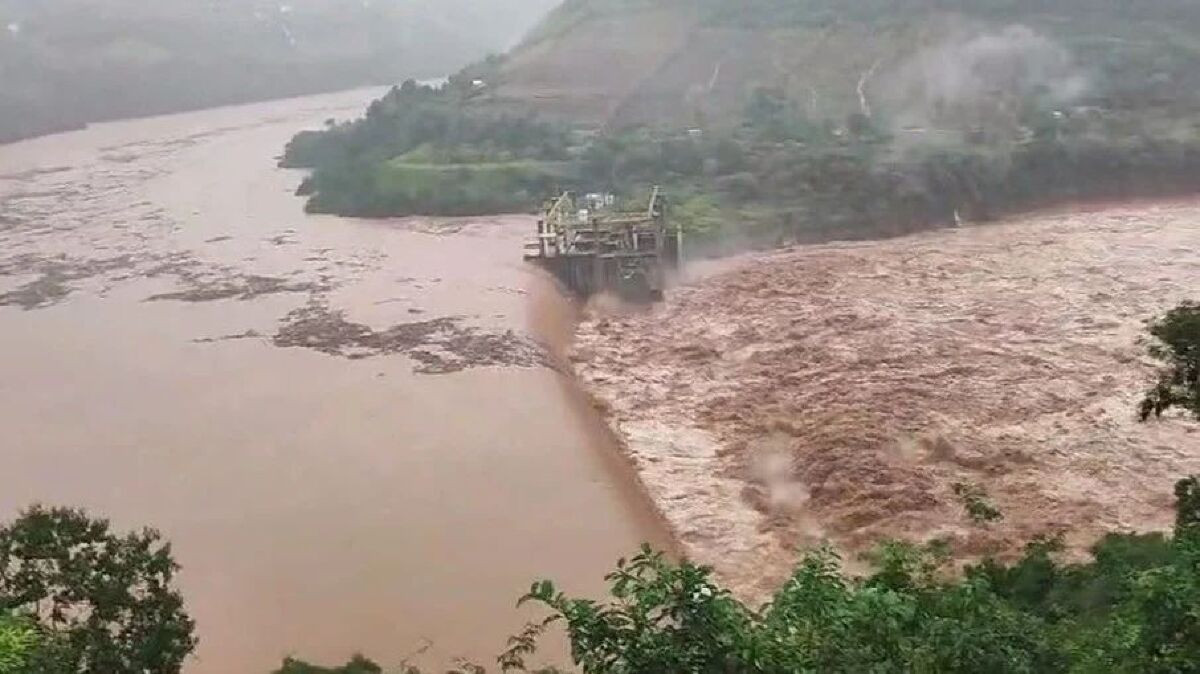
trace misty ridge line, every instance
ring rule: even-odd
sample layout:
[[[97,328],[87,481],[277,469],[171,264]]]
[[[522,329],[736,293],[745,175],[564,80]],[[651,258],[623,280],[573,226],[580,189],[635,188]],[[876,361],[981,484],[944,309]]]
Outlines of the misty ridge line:
[[[1079,101],[1089,92],[1094,76],[1079,66],[1071,52],[1051,37],[1023,24],[1011,24],[998,30],[978,31],[955,29],[937,44],[924,48],[892,69],[879,86],[877,95],[885,110],[888,127],[894,132],[917,128],[925,129],[946,126],[985,126],[999,124],[1014,128],[1019,124],[1020,107],[1030,101],[1055,106],[1067,106]]]
[[[407,79],[444,77],[491,52],[503,51],[516,43],[553,4],[555,0],[255,0],[188,2],[181,0],[58,0],[32,3],[19,0],[0,0],[0,129],[0,143],[84,126],[89,123],[394,83]]]

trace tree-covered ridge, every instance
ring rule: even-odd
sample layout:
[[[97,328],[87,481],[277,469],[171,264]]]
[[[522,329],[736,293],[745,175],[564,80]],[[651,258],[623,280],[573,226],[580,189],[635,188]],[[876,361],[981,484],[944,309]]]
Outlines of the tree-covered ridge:
[[[461,74],[442,87],[422,86],[410,80],[373,103],[362,118],[342,124],[331,124],[324,131],[300,133],[287,147],[282,166],[315,169],[301,191],[313,195],[308,204],[309,211],[371,216],[422,214],[464,215],[527,210],[562,182],[569,171],[571,136],[566,126],[543,121],[531,114],[488,109],[472,102],[477,78]]]
[[[363,120],[297,136],[288,149],[285,165],[317,167],[306,188],[313,193],[310,209],[356,215],[461,214],[527,210],[559,188],[609,190],[629,196],[654,183],[666,186],[673,195],[673,217],[691,234],[709,242],[757,240],[765,242],[890,235],[963,220],[984,220],[1022,209],[1072,200],[1176,194],[1196,189],[1200,168],[1200,132],[1180,126],[1171,137],[1159,137],[1131,116],[1057,111],[1053,101],[1028,96],[1012,114],[994,115],[989,109],[945,110],[942,130],[893,130],[858,113],[839,121],[812,119],[799,103],[777,89],[761,88],[747,101],[740,126],[696,132],[643,129],[613,130],[596,135],[573,133],[564,125],[492,110],[486,102],[459,103],[455,93],[408,85],[373,105]],[[977,119],[994,119],[989,126],[979,126]]]
[[[650,184],[664,185],[672,195],[676,216],[690,232],[718,246],[722,240],[761,243],[895,234],[1073,200],[1178,194],[1200,188],[1200,44],[1191,37],[1200,23],[1200,11],[1191,4],[1166,0],[1134,9],[1127,3],[1044,3],[1027,0],[869,0],[861,4],[820,0],[752,0],[742,4],[701,0],[567,0],[515,51],[462,73],[482,86],[470,93],[471,114],[523,111],[582,130],[579,134],[541,132],[566,148],[571,162],[541,181],[512,166],[507,180],[482,180],[466,170],[440,187],[391,150],[356,150],[346,134],[326,134],[325,139],[371,160],[341,164],[312,182],[314,208],[349,214],[462,213],[500,205],[506,210],[529,210],[548,194],[531,195],[527,203],[481,198],[488,191],[525,196],[541,187],[610,190],[628,196]],[[663,52],[657,34],[673,24],[686,29],[676,49]],[[608,54],[642,81],[628,85],[602,62]],[[614,86],[607,104],[594,89]]]
[[[564,128],[540,122],[531,116],[497,113],[471,104],[469,91],[472,85],[459,77],[443,87],[428,86],[409,80],[370,105],[362,118],[347,123],[335,124],[323,131],[300,133],[287,147],[283,162],[288,167],[311,167],[326,163],[359,159],[370,162],[406,158],[415,162],[442,163],[496,162],[535,159],[564,159],[569,137]]]

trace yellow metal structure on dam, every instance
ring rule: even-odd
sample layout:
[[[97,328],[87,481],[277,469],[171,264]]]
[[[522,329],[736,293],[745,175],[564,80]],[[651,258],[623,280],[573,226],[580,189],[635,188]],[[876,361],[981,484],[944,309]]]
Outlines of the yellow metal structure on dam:
[[[668,272],[678,269],[682,261],[682,231],[667,222],[667,201],[659,188],[654,187],[645,210],[633,212],[615,210],[612,194],[589,194],[580,198],[569,191],[546,203],[535,238],[526,244],[525,258],[543,265],[572,291],[584,297],[609,290],[628,300],[649,301],[662,299]]]

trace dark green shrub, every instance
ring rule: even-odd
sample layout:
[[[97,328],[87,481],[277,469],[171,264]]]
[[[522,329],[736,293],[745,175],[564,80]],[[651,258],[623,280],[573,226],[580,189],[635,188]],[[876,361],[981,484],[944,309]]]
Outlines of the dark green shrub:
[[[177,568],[168,545],[151,529],[123,535],[113,534],[107,520],[93,519],[80,510],[34,507],[0,530],[0,613],[29,617],[53,646],[55,665],[43,664],[39,671],[87,674],[170,674],[179,672],[195,645],[193,622],[184,610],[182,598],[173,585]]]

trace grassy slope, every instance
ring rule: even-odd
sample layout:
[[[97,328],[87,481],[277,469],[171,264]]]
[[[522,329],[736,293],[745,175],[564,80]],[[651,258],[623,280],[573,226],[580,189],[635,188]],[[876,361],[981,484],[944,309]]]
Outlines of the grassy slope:
[[[541,112],[555,114],[578,121],[603,122],[612,117],[624,101],[635,95],[640,86],[678,52],[687,48],[690,32],[696,21],[695,13],[682,6],[630,1],[615,7],[594,8],[585,3],[567,3],[549,16],[524,43],[510,54],[504,68],[499,96],[526,102]]]
[[[568,0],[515,50],[507,66],[500,96],[521,100],[539,109],[576,114],[583,109],[588,118],[620,124],[656,123],[676,126],[732,118],[758,84],[781,88],[808,105],[815,116],[837,119],[859,108],[857,89],[860,76],[878,61],[880,66],[868,86],[868,95],[879,96],[878,83],[887,81],[908,58],[958,32],[1021,23],[1047,35],[1071,51],[1098,86],[1092,94],[1105,94],[1116,75],[1135,97],[1178,96],[1200,88],[1200,6],[1180,0],[1149,0],[1131,8],[1128,3],[1074,0],[1052,3],[1029,0],[867,0],[851,3],[834,0],[750,0],[733,4],[707,0]]]
[[[716,223],[728,222],[736,235],[761,240],[897,233],[954,221],[957,213],[969,221],[1064,200],[1179,192],[1194,189],[1200,158],[1200,43],[1200,5],[1185,0],[1150,0],[1133,7],[1122,0],[787,0],[567,0],[506,57],[477,64],[456,77],[459,87],[430,101],[468,118],[524,110],[565,118],[571,126],[599,128],[601,135],[573,134],[569,155],[581,158],[580,186],[623,192],[642,184],[664,184],[676,197],[676,212],[690,230],[723,235]],[[396,157],[379,153],[398,134],[426,133],[404,119],[421,116],[404,104],[406,113],[347,133],[324,134],[333,157],[350,157],[353,166],[319,161],[317,174],[315,207],[349,214],[433,212],[448,208],[447,192],[458,191],[452,172],[374,166]],[[546,126],[516,156],[550,160],[546,146],[566,146],[565,137]],[[494,182],[462,172],[478,208],[495,207]],[[448,135],[437,152],[462,155],[456,145],[495,141]],[[545,176],[522,183],[521,195],[561,183]],[[666,133],[619,131],[638,126],[665,128]],[[439,174],[449,187],[436,190],[427,183]],[[387,178],[360,186],[379,167]],[[677,130],[703,128],[699,142]],[[755,96],[764,86],[777,94]]]

